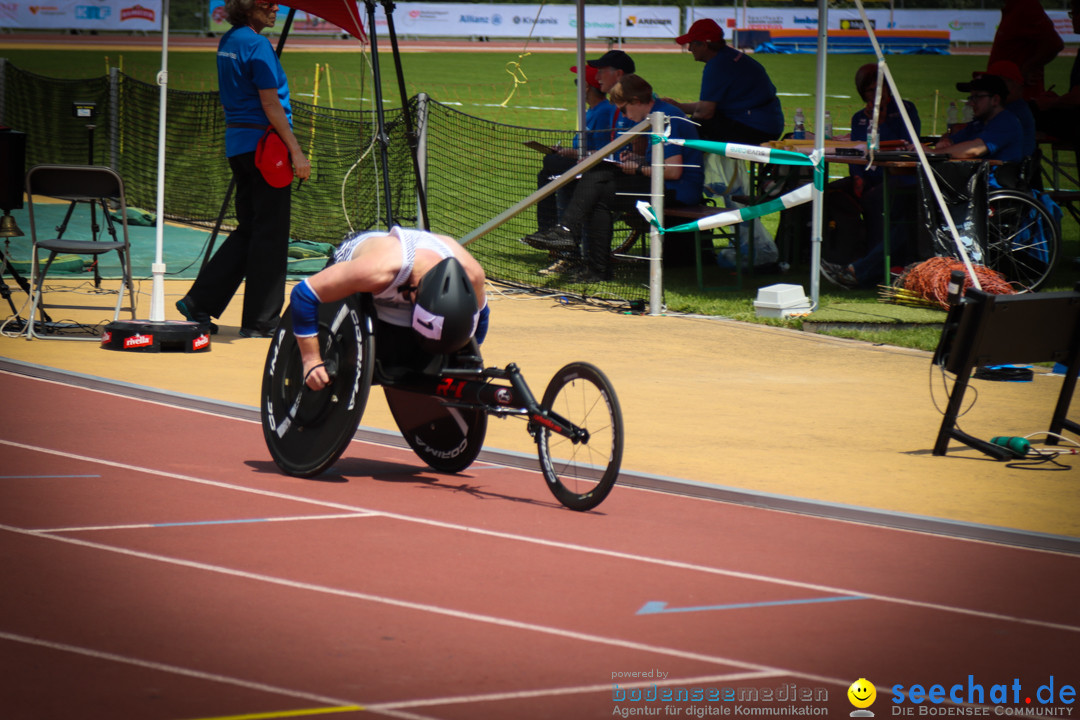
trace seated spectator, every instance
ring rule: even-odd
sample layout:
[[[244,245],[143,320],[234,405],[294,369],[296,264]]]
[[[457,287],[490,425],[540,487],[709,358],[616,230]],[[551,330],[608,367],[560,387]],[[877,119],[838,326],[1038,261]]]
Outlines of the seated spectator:
[[[1009,162],[1019,162],[1024,159],[1024,136],[1020,120],[1005,108],[1008,89],[1003,79],[994,75],[984,75],[969,82],[956,84],[958,90],[969,93],[968,101],[973,113],[973,120],[962,128],[939,139],[935,145],[935,149],[957,159],[987,158]]]
[[[998,61],[988,65],[986,72],[973,72],[973,78],[989,75],[1000,77],[1005,83],[1008,93],[1004,108],[1014,114],[1020,122],[1023,133],[1023,145],[1022,152],[1025,157],[1033,155],[1037,148],[1035,119],[1030,106],[1023,96],[1024,78],[1016,64],[1010,61]]]
[[[995,159],[1007,162],[1020,162],[1023,158],[1023,132],[1020,122],[1014,114],[1005,110],[1005,101],[1008,91],[1004,80],[997,76],[985,74],[966,83],[957,83],[957,90],[969,93],[968,103],[973,110],[973,121],[957,131],[938,139],[934,149],[957,159],[975,159],[980,158]],[[823,262],[821,268],[824,275],[832,282],[843,287],[858,287],[863,285],[855,266],[858,262],[845,267]]]
[[[753,58],[727,45],[722,28],[712,19],[702,19],[693,23],[688,32],[675,40],[680,45],[687,45],[695,61],[704,63],[699,101],[682,103],[670,98],[661,98],[665,102],[678,108],[701,126],[700,134],[704,139],[755,145],[780,138],[784,130],[784,116],[773,84],[764,67]]]
[[[604,99],[612,87],[620,81],[623,76],[634,73],[636,66],[630,54],[620,50],[611,50],[600,57],[586,62],[586,76],[587,88],[594,87]],[[553,227],[572,196],[574,182],[560,189],[554,198],[550,196],[537,203],[537,218],[538,232],[543,232]],[[538,175],[538,188],[569,169],[578,161],[576,150],[565,153],[560,152],[561,159],[549,155],[544,159],[552,165],[543,167]],[[632,126],[610,101],[606,101],[611,109],[611,118],[607,127],[611,128],[609,133],[590,133],[589,140],[596,146],[586,145],[590,152],[595,151],[616,137],[616,128]],[[577,264],[567,252],[559,253],[552,251],[552,264],[538,271],[541,276],[564,272]],[[603,124],[602,115],[595,116],[597,129]],[[584,252],[588,238],[579,237]],[[587,113],[587,126],[591,126]],[[573,157],[572,161],[568,158],[567,154]]]
[[[652,170],[649,158],[629,151],[622,154],[619,162],[605,162],[585,173],[577,183],[570,203],[557,227],[522,238],[526,244],[544,250],[573,253],[577,248],[574,236],[583,231],[587,237],[586,268],[573,279],[579,282],[596,282],[611,279],[610,255],[614,220],[635,206],[636,201],[649,196]],[[672,138],[698,139],[696,128],[680,110],[654,97],[652,86],[638,75],[626,75],[611,89],[611,100],[629,121],[636,124],[653,112],[662,112],[668,116]],[[700,151],[667,143],[664,147],[665,205],[697,205],[701,201],[703,184],[702,158]]]
[[[612,139],[616,108],[601,90],[596,67],[586,66],[586,81],[585,101],[588,108],[585,115],[585,134],[584,151],[580,150],[579,139],[576,135],[571,148],[556,147],[556,152],[543,156],[542,167],[537,176],[538,189],[568,170],[584,157],[600,149]],[[557,224],[561,208],[568,203],[575,185],[571,183],[559,189],[556,193],[541,200],[536,205],[538,230],[543,231]],[[577,66],[570,69],[576,73]]]
[[[851,164],[848,178],[830,183],[830,202],[836,202],[836,193],[848,194],[862,216],[868,252],[856,258],[845,258],[840,262],[821,261],[822,271],[826,278],[842,287],[872,287],[882,281],[884,269],[885,183],[888,182],[891,199],[891,217],[910,217],[914,214],[915,199],[913,193],[901,191],[915,186],[915,176],[887,175],[883,168]],[[878,109],[878,142],[903,140],[910,146],[921,131],[921,122],[915,105],[905,99],[904,106],[915,132],[914,139],[908,132],[898,105],[887,84],[883,84]],[[867,105],[854,114],[851,120],[851,141],[867,142],[874,113],[874,103],[880,78],[877,63],[860,66],[855,75],[856,90]],[[910,253],[912,230],[909,223],[894,223],[890,225],[890,256],[905,262]]]

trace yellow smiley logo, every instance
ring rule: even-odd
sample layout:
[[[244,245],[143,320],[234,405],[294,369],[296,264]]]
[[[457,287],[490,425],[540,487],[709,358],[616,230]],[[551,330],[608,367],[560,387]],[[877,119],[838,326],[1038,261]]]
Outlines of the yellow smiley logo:
[[[875,702],[876,698],[876,689],[874,685],[864,678],[860,678],[851,685],[847,691],[848,699],[854,707],[861,709],[867,708]]]

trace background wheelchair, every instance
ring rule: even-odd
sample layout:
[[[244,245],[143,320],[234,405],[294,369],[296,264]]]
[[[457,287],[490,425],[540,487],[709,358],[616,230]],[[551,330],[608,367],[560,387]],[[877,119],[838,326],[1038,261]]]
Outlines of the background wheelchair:
[[[933,164],[933,171],[955,224],[960,233],[972,262],[999,272],[1020,292],[1035,291],[1046,282],[1053,270],[1061,251],[1060,226],[1061,210],[1044,194],[1030,187],[1026,180],[1028,170],[1007,165],[997,167],[992,175],[988,163],[937,162]],[[930,238],[929,248],[923,243],[920,254],[957,256],[958,252],[941,212],[931,194],[924,174],[920,173],[920,201],[923,233]]]
[[[592,509],[605,499],[616,481],[621,464],[624,430],[620,406],[611,383],[599,368],[581,361],[566,365],[555,374],[538,402],[514,363],[502,368],[484,368],[476,341],[452,356],[430,355],[421,351],[411,330],[378,321],[370,295],[363,294],[320,306],[319,337],[331,384],[316,392],[304,385],[302,362],[292,328],[291,313],[287,308],[268,351],[262,379],[261,412],[264,437],[274,461],[284,473],[307,478],[324,472],[340,458],[358,428],[372,385],[382,385],[392,416],[407,443],[421,460],[437,471],[456,474],[470,466],[482,449],[489,415],[522,418],[537,447],[540,469],[550,491],[563,506],[580,511]]]

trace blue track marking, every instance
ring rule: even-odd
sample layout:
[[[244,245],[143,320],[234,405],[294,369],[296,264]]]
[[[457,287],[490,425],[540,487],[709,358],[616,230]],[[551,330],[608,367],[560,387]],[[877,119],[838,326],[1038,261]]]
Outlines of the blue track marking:
[[[666,602],[660,601],[651,601],[646,603],[637,611],[636,615],[645,615],[671,613],[699,612],[725,610],[794,605],[868,599],[862,596],[854,596],[847,595],[816,598],[775,601],[721,605],[668,608]]]

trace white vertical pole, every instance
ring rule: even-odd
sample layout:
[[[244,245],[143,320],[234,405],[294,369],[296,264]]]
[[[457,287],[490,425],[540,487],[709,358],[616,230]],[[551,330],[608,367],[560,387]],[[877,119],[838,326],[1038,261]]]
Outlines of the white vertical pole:
[[[618,43],[617,47],[621,50],[623,45],[622,31],[623,25],[623,4],[622,0],[619,0],[618,7],[619,5],[618,18],[618,33],[617,37]]]
[[[662,286],[663,282],[662,261],[662,236],[657,228],[650,224],[650,302],[649,311],[650,315],[660,315],[663,295]],[[664,148],[663,143],[656,143],[652,145],[651,162],[651,203],[659,222],[663,223],[664,213]],[[650,114],[651,132],[658,135],[663,135],[665,115],[657,111]]]
[[[975,288],[981,290],[981,284],[972,264],[938,184],[936,176],[931,167],[907,111],[900,93],[877,40],[861,0],[854,1],[862,19],[880,66],[888,83],[893,98],[910,137],[914,139],[914,148],[925,173],[928,184],[937,202],[947,226],[952,236],[959,255]]]
[[[828,27],[828,0],[818,0],[818,37],[816,71],[815,134],[815,147],[818,157],[822,156],[824,145],[824,118],[826,99],[827,33]],[[811,243],[811,261],[810,280],[812,308],[817,309],[820,293],[820,267],[823,221],[823,191],[818,187],[823,185],[825,178],[817,176],[824,174],[824,164],[817,164],[814,169],[814,181],[811,197],[812,202]]]
[[[585,11],[584,0],[578,0],[576,7],[577,37],[576,50],[576,61],[578,81],[576,85],[577,109],[577,128],[579,140],[579,157],[584,157],[586,145],[586,139],[584,134],[586,110],[586,84],[587,70],[585,56]]]
[[[155,260],[151,267],[152,275],[152,292],[151,296],[150,321],[161,322],[165,321],[164,310],[164,277],[166,266],[163,259],[164,207],[166,130],[168,37],[169,29],[169,0],[162,0],[162,52],[161,69],[157,77],[160,90],[159,95],[158,169],[157,175],[156,228],[156,239]]]

